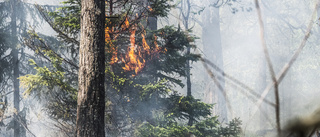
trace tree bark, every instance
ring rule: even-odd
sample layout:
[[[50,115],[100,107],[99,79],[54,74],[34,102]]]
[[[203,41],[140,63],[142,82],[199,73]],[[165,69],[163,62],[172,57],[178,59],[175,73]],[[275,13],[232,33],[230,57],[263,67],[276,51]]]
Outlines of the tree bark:
[[[77,121],[76,130],[78,137],[105,137],[104,122],[105,98],[104,78],[105,76],[105,39],[104,41],[105,34],[104,30],[105,24],[105,1],[99,0],[82,0],[81,5],[81,36],[80,47],[79,56],[80,54],[79,65],[80,66],[78,79],[79,85],[78,99],[77,110]]]

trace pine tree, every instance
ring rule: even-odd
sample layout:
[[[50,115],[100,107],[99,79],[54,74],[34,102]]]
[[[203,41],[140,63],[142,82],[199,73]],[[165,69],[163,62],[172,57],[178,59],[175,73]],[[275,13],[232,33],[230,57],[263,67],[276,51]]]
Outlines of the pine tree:
[[[20,83],[18,78],[21,73],[20,71],[23,70],[26,72],[30,69],[19,66],[24,63],[23,57],[24,59],[25,55],[23,52],[23,48],[18,46],[22,44],[18,37],[23,36],[25,32],[26,24],[26,15],[29,13],[21,14],[17,14],[18,9],[24,12],[30,10],[28,4],[25,3],[19,0],[14,0],[10,1],[5,1],[0,3],[1,9],[1,16],[2,22],[1,22],[3,26],[2,30],[7,32],[0,32],[8,34],[3,34],[2,40],[6,42],[2,44],[2,52],[3,58],[1,64],[6,66],[1,70],[4,70],[2,74],[2,78],[7,80],[1,82],[7,83],[6,90],[10,90],[12,84],[13,96],[13,106],[15,110],[12,121],[8,123],[7,130],[12,129],[15,131],[13,136],[17,136],[22,137],[26,136],[26,132],[25,128],[27,128],[25,118],[25,108],[20,109],[21,100],[20,102]],[[5,96],[5,101],[7,93],[0,93]],[[9,82],[9,78],[11,79],[12,83]]]
[[[132,5],[139,5],[139,1],[117,1],[118,3],[110,4],[116,1],[111,1],[107,3],[107,17],[105,31],[106,49],[107,53],[106,60],[107,65],[106,69],[107,99],[105,103],[107,106],[106,123],[107,134],[117,136],[117,135],[130,136],[138,135],[144,136],[143,131],[147,125],[174,130],[174,125],[176,125],[184,119],[189,118],[188,112],[192,109],[195,113],[192,117],[196,123],[201,123],[200,120],[210,115],[210,109],[212,105],[205,104],[198,100],[191,97],[184,97],[173,90],[176,85],[183,87],[185,85],[180,81],[187,76],[186,71],[186,61],[197,61],[200,56],[195,54],[183,54],[187,48],[196,47],[192,43],[195,39],[188,31],[184,31],[179,28],[169,26],[156,30],[145,29],[145,20],[147,16],[159,17],[163,17],[167,16],[167,10],[170,5],[165,1],[156,1],[150,1],[149,7],[141,8],[133,8]],[[54,98],[50,104],[58,103],[58,106],[52,106],[46,109],[57,119],[72,121],[73,117],[75,104],[71,103],[64,103],[65,100],[74,100],[73,95],[73,89],[78,87],[70,83],[68,68],[73,65],[67,59],[59,57],[52,48],[44,48],[49,46],[45,46],[38,51],[45,53],[53,67],[47,68],[38,66],[34,63],[38,72],[34,75],[27,75],[22,78],[23,82],[31,84],[28,89],[29,93],[34,93],[41,92],[42,85],[54,91],[54,87],[59,87],[59,92],[63,101]],[[76,45],[75,39],[67,36],[72,36],[73,32],[80,32],[77,27],[79,23],[76,17],[80,15],[78,1],[70,0],[71,5],[64,8],[65,11],[49,13],[48,20],[53,19],[52,26],[58,30],[59,37],[63,41],[70,41]],[[140,53],[138,60],[143,61],[145,58],[144,67],[138,70],[132,69],[124,69],[130,60],[125,58],[128,54],[131,45],[135,45],[136,54]],[[33,34],[31,35],[37,39],[37,42],[44,43],[41,35]],[[147,44],[150,49],[138,51],[140,49]],[[181,130],[181,133],[187,134],[188,132]],[[134,9],[143,9],[143,11],[138,11]],[[158,119],[165,116],[165,120]],[[191,128],[183,125],[182,128]],[[32,47],[37,50],[37,45]],[[62,109],[67,107],[69,111]],[[214,117],[210,121],[215,122]],[[35,92],[35,88],[40,91]],[[59,113],[60,108],[63,113]],[[35,80],[36,77],[41,80]]]

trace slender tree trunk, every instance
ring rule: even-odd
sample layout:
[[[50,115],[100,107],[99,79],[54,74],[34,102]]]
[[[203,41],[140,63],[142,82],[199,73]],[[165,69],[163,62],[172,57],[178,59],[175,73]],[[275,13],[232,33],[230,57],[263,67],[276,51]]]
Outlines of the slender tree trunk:
[[[192,97],[191,82],[191,67],[190,62],[191,61],[187,60],[186,65],[187,71],[186,69],[187,79],[187,97]],[[193,111],[194,110],[190,109],[189,114],[189,118],[188,125],[191,126],[193,125]],[[188,20],[186,20],[185,27],[186,31],[188,28]],[[190,49],[191,51],[190,47],[187,48],[187,53],[185,54],[189,55],[190,53]],[[190,2],[189,4],[189,9],[190,7]]]
[[[80,48],[79,55],[80,53],[79,65],[80,67],[79,72],[79,76],[78,80],[79,84],[78,100],[77,109],[77,121],[76,130],[78,137],[105,137],[104,121],[105,99],[105,90],[104,86],[105,72],[105,39],[104,41],[105,34],[104,30],[105,24],[105,1],[99,0],[82,0],[81,5],[81,35]]]
[[[11,30],[12,40],[13,46],[12,44],[13,68],[13,85],[14,91],[13,95],[14,97],[13,101],[14,107],[16,111],[14,115],[14,137],[20,137],[20,128],[19,119],[18,115],[20,110],[19,101],[20,96],[19,92],[19,78],[18,80],[19,74],[19,61],[18,56],[17,41],[17,26],[16,22],[17,18],[16,13],[18,2],[17,0],[11,0],[11,14],[12,12],[11,19]]]
[[[186,64],[187,72],[187,97],[192,97],[191,86],[191,80],[190,75],[191,77],[190,71],[191,67],[190,65],[190,61],[188,60]],[[190,109],[189,114],[189,118],[188,125],[191,126],[192,126],[194,121],[193,119],[194,115],[193,116],[193,111],[194,110]],[[187,54],[190,54],[190,48],[187,49]]]
[[[20,94],[19,85],[19,78],[18,80],[19,74],[19,66],[18,51],[17,49],[13,49],[13,56],[14,74],[13,79],[15,80],[13,81],[14,87],[14,107],[16,111],[14,115],[14,120],[15,118],[14,125],[14,137],[20,137],[20,122],[22,122],[19,117],[18,115],[20,111],[20,107],[19,105],[20,101],[19,100],[20,97],[19,92]]]
[[[146,24],[148,29],[152,31],[156,31],[157,29],[157,17],[148,15],[147,20],[147,24]],[[146,119],[149,123],[154,124],[155,124],[155,122],[153,118],[152,113],[148,113],[147,115],[146,113]],[[146,0],[145,7],[147,7],[151,5],[152,4],[153,4],[150,0]],[[155,77],[150,77],[149,79],[152,81],[157,81],[157,78]],[[155,41],[148,41],[150,44],[154,42]],[[147,33],[147,35],[151,35],[149,34]]]
[[[221,42],[220,27],[220,21],[219,8],[212,7],[206,6],[202,18],[203,25],[202,26],[202,35],[203,49],[205,56],[203,56],[212,62],[216,65],[222,70],[223,70],[223,58]],[[218,112],[213,112],[218,115],[219,115],[219,120],[223,121],[227,121],[227,110],[226,101],[222,93],[226,91],[219,91],[219,87],[215,86],[211,88],[209,87],[206,94],[208,95],[213,95],[207,98],[214,98],[213,102],[206,102],[209,103],[218,103],[214,106]],[[224,89],[224,84],[225,82],[223,76],[222,79],[218,79],[219,82],[223,89]],[[218,0],[209,0],[208,2],[204,1],[205,5],[209,5],[214,3]],[[205,81],[210,81],[209,77],[207,76],[206,75]],[[213,100],[211,99],[204,99],[207,100]],[[213,92],[215,93],[210,93]]]
[[[189,21],[191,5],[190,0],[182,0],[181,3],[181,11],[180,11],[182,15],[183,20],[183,24],[185,28],[185,30],[188,30],[189,28]],[[186,79],[187,93],[187,97],[192,97],[191,82],[191,67],[190,62],[188,59],[186,62]],[[191,108],[188,113],[189,113],[188,125],[191,126],[193,125],[193,111]],[[186,55],[189,55],[191,50],[188,46]]]
[[[146,25],[148,29],[153,31],[157,30],[157,17],[148,15],[147,20],[147,21]],[[153,4],[152,1],[148,0],[145,0],[144,3],[144,7],[148,7]],[[143,11],[143,9],[140,10]]]

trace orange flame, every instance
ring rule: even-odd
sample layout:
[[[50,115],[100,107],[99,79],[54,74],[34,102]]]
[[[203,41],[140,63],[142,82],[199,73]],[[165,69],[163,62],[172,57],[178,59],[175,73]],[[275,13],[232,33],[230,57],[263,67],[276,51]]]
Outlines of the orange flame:
[[[124,23],[121,27],[123,31],[124,30],[128,29],[130,33],[130,45],[128,48],[128,53],[124,56],[126,57],[120,57],[121,59],[118,58],[117,49],[114,45],[112,45],[112,40],[111,42],[109,33],[111,33],[111,32],[107,26],[106,31],[106,42],[111,44],[110,50],[112,54],[112,57],[110,63],[111,65],[115,63],[124,63],[124,67],[122,67],[123,70],[128,71],[134,71],[135,75],[131,75],[134,76],[139,73],[145,66],[146,61],[145,57],[152,57],[148,59],[150,60],[151,59],[160,52],[161,48],[158,46],[157,42],[157,38],[154,34],[154,42],[155,47],[151,49],[146,40],[145,36],[146,32],[141,33],[142,41],[142,46],[138,46],[136,43],[136,25],[131,26],[131,28],[129,28],[130,26],[128,18],[127,17]],[[166,51],[165,47],[163,53],[166,52]]]
[[[110,27],[106,27],[105,30],[105,38],[106,44],[108,44],[110,48],[109,47],[109,51],[108,49],[107,52],[112,53],[112,57],[110,61],[110,64],[113,64],[119,61],[118,56],[116,51],[117,51],[116,47],[114,46],[113,45],[110,35],[110,33],[112,33],[110,29],[108,28]]]
[[[125,23],[125,28],[129,28],[129,23],[128,18],[126,18]]]
[[[141,52],[139,49],[137,54],[135,51],[137,49],[138,49],[136,45],[135,44],[135,36],[136,30],[131,30],[130,41],[131,46],[128,49],[129,51],[126,57],[125,66],[122,68],[126,71],[130,71],[134,70],[136,74],[143,68],[145,64],[145,61],[142,57]]]
[[[149,5],[148,7],[149,11],[153,11],[153,10]]]

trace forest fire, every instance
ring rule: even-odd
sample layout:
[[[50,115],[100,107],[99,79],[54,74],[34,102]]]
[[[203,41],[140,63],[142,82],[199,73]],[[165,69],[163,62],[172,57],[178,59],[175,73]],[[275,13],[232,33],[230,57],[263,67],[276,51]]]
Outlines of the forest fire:
[[[107,52],[111,52],[112,53],[112,57],[110,63],[113,64],[116,62],[118,62],[119,59],[118,58],[117,51],[116,53],[117,50],[115,46],[114,47],[111,39],[110,34],[111,33],[112,33],[110,29],[108,28],[110,27],[106,27],[105,30],[105,40],[108,45],[110,45],[109,49],[110,47],[110,49],[107,50]]]
[[[157,39],[157,38],[154,34],[154,42],[153,40],[154,47],[150,47],[146,39],[146,31],[142,28],[142,30],[144,30],[140,35],[141,35],[141,45],[137,45],[139,44],[136,40],[136,34],[137,28],[138,28],[136,24],[130,26],[129,21],[127,18],[124,23],[125,24],[121,26],[122,30],[128,30],[130,34],[130,45],[127,49],[127,53],[124,55],[118,55],[118,50],[116,46],[111,41],[110,35],[111,31],[108,27],[105,29],[106,35],[106,42],[110,44],[111,45],[109,50],[111,51],[112,55],[110,62],[111,65],[117,63],[122,63],[125,65],[121,68],[125,71],[133,71],[136,73],[131,76],[134,76],[140,72],[145,66],[147,61],[152,59],[153,57],[158,56],[158,54],[161,50],[162,49],[158,46]],[[167,51],[164,47],[163,52]]]

